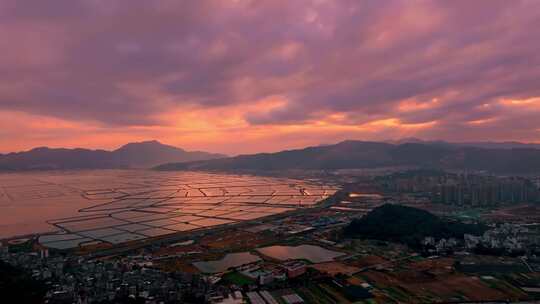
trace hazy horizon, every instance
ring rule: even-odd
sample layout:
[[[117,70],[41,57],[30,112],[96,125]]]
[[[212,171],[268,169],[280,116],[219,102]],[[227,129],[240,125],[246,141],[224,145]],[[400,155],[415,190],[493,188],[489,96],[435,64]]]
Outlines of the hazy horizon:
[[[70,149],[74,149],[79,148],[91,150],[98,150],[113,151],[118,149],[127,144],[151,142],[155,141],[161,144],[183,149],[189,152],[193,152],[197,151],[213,153],[221,153],[226,156],[229,157],[246,154],[269,153],[273,153],[282,151],[300,149],[308,147],[333,145],[343,141],[351,140],[354,141],[379,142],[389,143],[406,142],[412,142],[419,141],[420,143],[425,142],[444,142],[457,144],[478,143],[498,143],[502,144],[507,143],[532,144],[530,145],[540,144],[540,142],[503,141],[491,141],[487,140],[471,141],[446,141],[439,139],[425,139],[414,137],[406,137],[408,138],[385,139],[381,140],[359,139],[348,138],[346,139],[334,142],[328,142],[296,147],[294,146],[282,148],[278,148],[274,150],[261,150],[259,151],[255,150],[251,153],[245,153],[227,154],[219,151],[195,149],[186,149],[184,146],[172,144],[154,139],[149,139],[137,141],[121,143],[110,148],[106,147],[93,146],[87,147],[83,145],[77,146],[35,146],[24,150],[12,151],[0,151],[0,154],[4,154],[26,152],[38,148],[61,149],[61,148]]]

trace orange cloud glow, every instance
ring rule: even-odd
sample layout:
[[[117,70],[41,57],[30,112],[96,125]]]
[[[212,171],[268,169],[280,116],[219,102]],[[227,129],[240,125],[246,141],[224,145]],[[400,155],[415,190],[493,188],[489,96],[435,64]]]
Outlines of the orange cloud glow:
[[[533,97],[535,98],[519,99],[504,99],[500,101],[502,105],[508,106],[512,106],[533,107],[540,107],[540,97]]]
[[[271,151],[332,143],[347,139],[368,140],[386,140],[412,136],[426,139],[460,141],[513,140],[540,142],[540,100],[537,81],[540,77],[540,39],[533,39],[540,31],[540,1],[494,1],[488,5],[474,1],[333,1],[283,1],[279,0],[235,1],[112,1],[34,1],[0,0],[0,55],[0,152],[20,151],[39,146],[115,149],[128,142],[154,139],[187,149],[233,154]]]
[[[398,108],[399,111],[403,112],[407,112],[423,110],[431,109],[437,107],[439,104],[439,99],[435,98],[433,98],[433,99],[427,102],[420,102],[413,100],[405,100],[399,103]]]

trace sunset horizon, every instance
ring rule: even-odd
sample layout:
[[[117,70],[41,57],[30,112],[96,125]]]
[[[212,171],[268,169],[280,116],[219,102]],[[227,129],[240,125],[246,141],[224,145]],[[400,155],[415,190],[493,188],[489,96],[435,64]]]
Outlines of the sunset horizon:
[[[312,147],[333,145],[347,141],[368,142],[387,143],[392,144],[415,143],[419,144],[440,143],[457,144],[467,146],[468,144],[474,146],[484,144],[498,144],[502,145],[507,144],[536,145],[540,145],[540,142],[525,142],[510,140],[503,140],[499,141],[495,140],[459,141],[447,141],[439,139],[427,139],[415,137],[403,137],[405,138],[385,139],[349,138],[345,138],[331,142],[332,141],[301,145],[279,146],[268,150],[260,149],[247,150],[244,152],[225,152],[229,151],[225,145],[225,151],[213,150],[214,146],[210,145],[206,148],[198,148],[198,146],[190,147],[182,144],[182,142],[175,144],[162,140],[154,139],[150,138],[146,139],[134,139],[130,141],[106,146],[78,144],[69,145],[41,145],[31,146],[22,150],[4,151],[0,151],[0,154],[20,153],[29,151],[40,148],[55,149],[76,149],[99,150],[112,151],[117,150],[128,144],[135,144],[153,142],[163,145],[170,146],[188,151],[200,151],[223,154],[224,156],[231,157],[243,155],[266,153],[274,153],[283,151],[296,150]]]
[[[3,19],[0,67],[4,70],[0,92],[0,152],[27,150],[37,146],[99,148],[112,149],[128,142],[154,139],[191,150],[208,150],[232,155],[276,151],[350,139],[381,141],[408,137],[452,141],[505,141],[540,142],[540,95],[536,79],[540,79],[540,44],[533,37],[535,28],[540,28],[537,13],[540,9],[537,1],[492,1],[488,7],[463,1],[442,2],[388,1],[381,2],[361,1],[310,1],[294,3],[275,1],[205,1],[184,5],[168,1],[135,1],[127,11],[120,1],[61,1],[54,4],[21,4],[17,1],[3,0],[0,10]]]

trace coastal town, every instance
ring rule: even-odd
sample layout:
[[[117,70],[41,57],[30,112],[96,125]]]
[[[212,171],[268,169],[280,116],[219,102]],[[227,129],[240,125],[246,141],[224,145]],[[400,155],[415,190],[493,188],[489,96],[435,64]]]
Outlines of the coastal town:
[[[471,206],[440,202],[426,203],[424,188],[421,196],[417,191],[387,190],[388,182],[380,183],[381,177],[367,177],[363,175],[353,183],[344,183],[341,189],[321,202],[279,214],[182,233],[175,233],[117,244],[91,241],[72,248],[60,249],[44,245],[39,235],[3,240],[0,249],[2,260],[10,265],[23,269],[45,286],[47,303],[329,303],[467,303],[491,301],[502,303],[535,301],[540,295],[540,206],[535,203],[499,203]],[[423,236],[417,244],[398,242],[384,238],[352,237],[343,232],[353,222],[367,217],[386,206],[395,206],[428,212],[449,220],[472,224],[483,223],[482,232],[453,237]],[[333,179],[348,180],[354,177],[337,172]],[[415,179],[418,172],[407,172]]]

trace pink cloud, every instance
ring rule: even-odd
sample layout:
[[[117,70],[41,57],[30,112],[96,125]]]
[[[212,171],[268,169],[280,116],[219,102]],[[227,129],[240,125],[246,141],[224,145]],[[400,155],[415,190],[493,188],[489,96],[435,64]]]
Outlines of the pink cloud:
[[[301,144],[315,144],[349,138],[382,139],[404,136],[423,136],[429,138],[478,140],[482,139],[539,141],[540,120],[533,118],[539,113],[536,106],[500,102],[534,100],[540,96],[540,42],[536,37],[540,28],[540,3],[536,1],[303,1],[120,1],[57,1],[53,3],[28,5],[15,0],[0,0],[0,53],[0,67],[6,72],[0,74],[0,112],[23,115],[32,120],[47,119],[50,127],[40,128],[31,123],[17,131],[8,120],[0,121],[3,132],[1,149],[5,151],[35,145],[70,145],[82,131],[92,146],[109,146],[133,139],[156,138],[194,148],[214,147],[221,152],[234,153],[260,149],[273,150]],[[279,95],[282,102],[273,106],[263,103]],[[114,133],[114,142],[96,134]],[[28,138],[25,145],[19,138]]]

